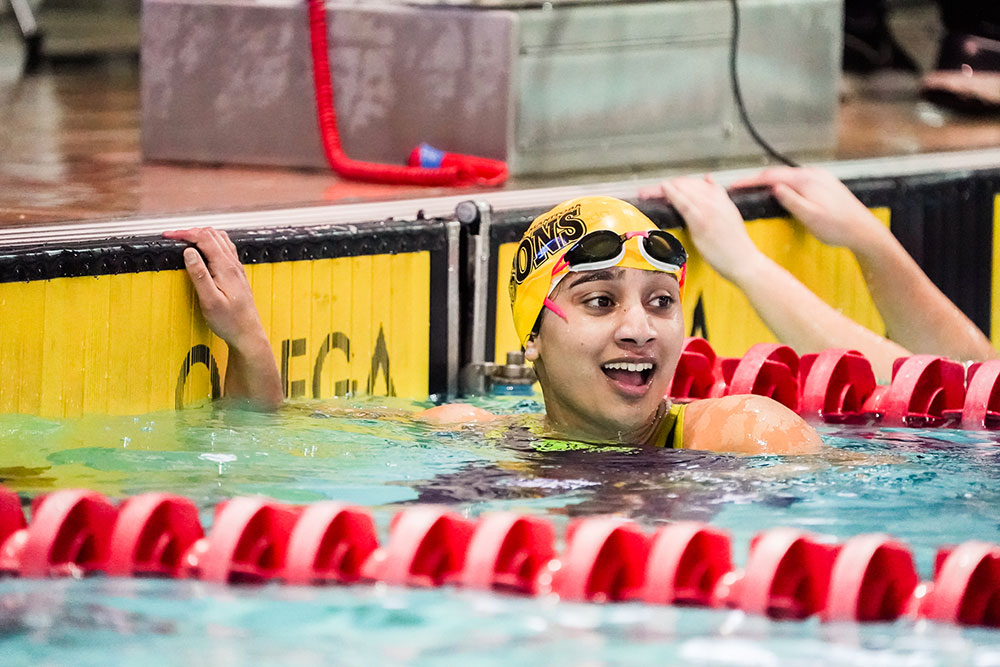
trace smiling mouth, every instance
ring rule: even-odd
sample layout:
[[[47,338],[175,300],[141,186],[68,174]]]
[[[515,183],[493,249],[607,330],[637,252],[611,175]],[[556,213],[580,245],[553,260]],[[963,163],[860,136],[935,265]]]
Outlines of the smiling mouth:
[[[610,362],[602,365],[602,370],[606,376],[614,382],[623,386],[639,388],[648,384],[655,370],[655,364],[647,362]]]

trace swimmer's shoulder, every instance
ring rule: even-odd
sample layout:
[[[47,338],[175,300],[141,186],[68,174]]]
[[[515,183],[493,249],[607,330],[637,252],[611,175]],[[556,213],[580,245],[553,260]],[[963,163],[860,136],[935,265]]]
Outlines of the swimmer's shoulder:
[[[683,438],[684,448],[748,454],[807,454],[819,451],[822,443],[816,430],[795,413],[783,405],[767,397],[752,395],[736,395],[695,401],[686,405],[683,421]]]

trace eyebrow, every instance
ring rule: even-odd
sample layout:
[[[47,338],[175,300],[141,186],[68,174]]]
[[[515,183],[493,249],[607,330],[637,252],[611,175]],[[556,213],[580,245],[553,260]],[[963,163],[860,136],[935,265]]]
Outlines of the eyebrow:
[[[569,287],[572,288],[584,283],[598,281],[613,281],[619,279],[623,273],[623,269],[613,269],[615,270],[608,269],[584,272],[569,284]]]

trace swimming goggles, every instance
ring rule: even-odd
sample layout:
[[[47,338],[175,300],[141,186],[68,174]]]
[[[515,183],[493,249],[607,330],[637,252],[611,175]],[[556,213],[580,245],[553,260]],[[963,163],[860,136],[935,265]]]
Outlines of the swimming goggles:
[[[553,276],[563,270],[576,271],[600,270],[617,266],[626,254],[625,242],[634,237],[639,237],[638,247],[641,255],[651,266],[662,271],[673,273],[679,272],[687,259],[687,253],[679,241],[669,233],[659,230],[633,231],[619,234],[611,230],[604,229],[590,232],[577,241],[565,254],[553,269]]]
[[[549,296],[567,272],[577,272],[601,270],[617,266],[626,257],[626,241],[637,236],[637,245],[641,256],[651,267],[668,273],[679,274],[686,263],[687,254],[682,244],[672,234],[659,230],[633,231],[619,234],[611,230],[605,229],[590,232],[577,241],[554,266],[552,272],[553,278],[549,291]],[[546,296],[543,302],[543,307],[547,308],[565,320],[567,315]]]

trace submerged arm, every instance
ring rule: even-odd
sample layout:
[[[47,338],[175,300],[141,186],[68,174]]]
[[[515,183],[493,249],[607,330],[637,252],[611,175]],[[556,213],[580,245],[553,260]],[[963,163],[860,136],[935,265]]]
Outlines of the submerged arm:
[[[249,283],[235,247],[225,232],[207,228],[164,232],[166,238],[186,241],[197,246],[184,249],[185,266],[197,293],[202,312],[211,330],[226,342],[229,348],[224,394],[228,397],[246,399],[256,406],[266,409],[277,408],[283,401],[283,391],[274,356],[255,305]]]
[[[437,425],[453,425],[471,423],[481,423],[496,420],[496,415],[478,407],[461,403],[449,403],[427,409],[417,414],[418,418],[426,422]]]

